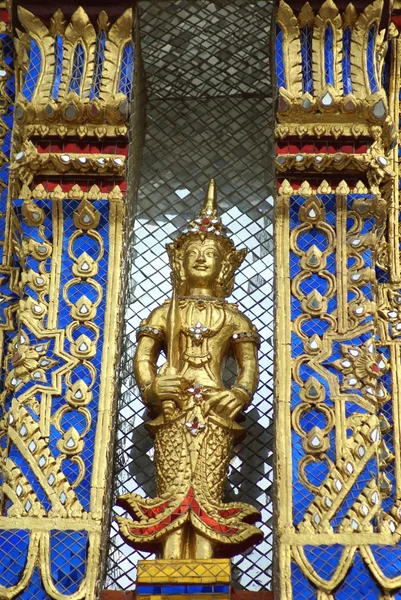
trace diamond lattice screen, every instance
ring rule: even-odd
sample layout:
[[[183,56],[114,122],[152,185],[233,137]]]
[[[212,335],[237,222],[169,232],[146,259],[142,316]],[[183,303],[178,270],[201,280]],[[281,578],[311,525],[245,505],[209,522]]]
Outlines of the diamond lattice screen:
[[[236,279],[236,288],[232,298],[255,324],[263,340],[260,352],[260,386],[245,416],[246,439],[238,446],[230,468],[226,499],[249,502],[261,509],[265,539],[259,546],[233,560],[234,585],[251,590],[270,589],[272,553],[271,451],[272,443],[273,264],[272,131],[273,107],[270,68],[270,28],[273,7],[270,1],[221,1],[139,2],[137,28],[136,81],[131,122],[131,169],[129,173],[130,188],[134,198],[129,209],[126,263],[127,279],[124,313],[123,354],[120,373],[121,381],[116,448],[115,497],[132,491],[149,497],[155,494],[152,441],[144,426],[146,416],[132,373],[136,329],[144,318],[171,293],[170,275],[165,244],[175,237],[196,214],[205,196],[209,178],[216,177],[220,211],[236,245],[250,251]],[[123,543],[114,520],[112,525],[106,589],[131,589],[135,584],[137,560],[146,556]],[[233,380],[234,365],[227,365],[226,384]]]

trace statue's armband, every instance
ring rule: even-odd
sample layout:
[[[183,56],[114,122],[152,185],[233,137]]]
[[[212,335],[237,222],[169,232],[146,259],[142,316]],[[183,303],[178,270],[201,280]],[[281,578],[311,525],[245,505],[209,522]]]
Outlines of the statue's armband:
[[[237,332],[233,334],[231,339],[233,343],[246,342],[250,342],[248,341],[255,342],[259,347],[260,343],[260,337],[257,331],[253,330],[254,331],[241,332]]]
[[[163,329],[159,327],[155,327],[151,325],[144,323],[139,326],[136,333],[137,340],[144,336],[150,337],[160,342],[163,342],[165,337]]]

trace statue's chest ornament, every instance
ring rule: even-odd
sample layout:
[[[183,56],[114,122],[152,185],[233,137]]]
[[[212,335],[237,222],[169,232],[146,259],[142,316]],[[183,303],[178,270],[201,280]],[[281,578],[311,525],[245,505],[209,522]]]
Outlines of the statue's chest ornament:
[[[209,337],[210,333],[210,329],[208,327],[204,327],[202,323],[199,320],[194,326],[186,329],[186,332],[190,337],[195,344],[196,345],[200,345],[205,338]]]
[[[209,344],[210,339],[218,334],[224,326],[225,320],[225,312],[224,307],[217,305],[213,302],[195,303],[190,302],[187,306],[187,310],[183,313],[183,325],[181,330],[184,335],[185,341],[185,345],[183,353],[183,357],[187,364],[197,368],[201,368],[211,361],[212,356],[210,351]]]

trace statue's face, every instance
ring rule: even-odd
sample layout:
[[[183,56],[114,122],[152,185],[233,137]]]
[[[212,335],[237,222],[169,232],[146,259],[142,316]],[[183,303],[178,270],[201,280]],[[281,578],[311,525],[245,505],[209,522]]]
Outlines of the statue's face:
[[[223,257],[221,249],[218,243],[210,239],[206,239],[202,242],[201,240],[191,241],[186,248],[184,254],[184,270],[186,279],[189,286],[209,287],[214,285],[220,272],[222,265]]]

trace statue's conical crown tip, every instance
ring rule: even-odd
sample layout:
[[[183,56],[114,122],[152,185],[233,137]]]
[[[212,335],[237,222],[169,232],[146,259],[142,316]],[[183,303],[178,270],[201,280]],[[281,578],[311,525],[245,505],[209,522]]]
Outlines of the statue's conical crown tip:
[[[208,190],[202,210],[203,213],[206,213],[211,210],[214,214],[217,210],[217,197],[215,180],[212,178],[209,182]]]

